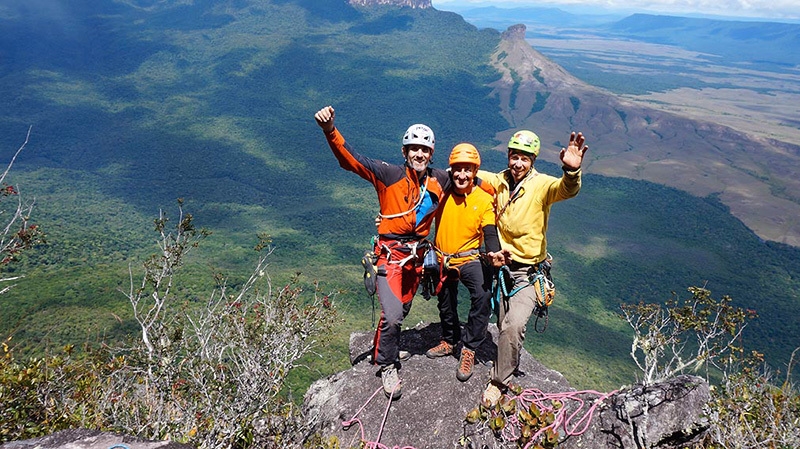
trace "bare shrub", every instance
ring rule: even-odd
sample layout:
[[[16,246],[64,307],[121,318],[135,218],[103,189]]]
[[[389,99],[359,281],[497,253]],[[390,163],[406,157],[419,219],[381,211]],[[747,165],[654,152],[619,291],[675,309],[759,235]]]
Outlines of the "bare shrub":
[[[0,230],[0,294],[5,293],[14,286],[13,282],[25,276],[18,274],[9,274],[9,265],[16,260],[21,252],[43,241],[44,235],[37,225],[30,223],[30,215],[33,209],[35,201],[24,199],[17,188],[7,183],[6,179],[17,158],[28,143],[32,127],[29,127],[24,141],[14,154],[0,177]],[[14,199],[12,206],[8,208],[9,200]]]
[[[143,264],[144,272],[140,283],[133,281],[127,294],[142,332],[142,343],[121,352],[127,359],[125,365],[115,373],[105,401],[111,425],[118,430],[153,439],[169,439],[188,442],[204,448],[241,447],[291,447],[302,430],[302,420],[291,401],[284,396],[285,378],[300,358],[313,348],[316,337],[333,323],[334,310],[329,296],[320,294],[318,285],[310,298],[305,297],[297,276],[286,285],[275,287],[266,272],[268,258],[273,250],[262,242],[259,247],[264,249],[248,279],[238,289],[231,289],[223,277],[216,276],[216,287],[203,305],[176,304],[173,293],[175,270],[188,252],[207,234],[194,228],[191,216],[182,212],[174,230],[168,230],[163,213],[156,222],[160,251]]]
[[[713,298],[710,291],[704,288],[690,287],[691,298],[681,300],[674,297],[664,304],[622,304],[622,316],[629,324],[634,332],[630,355],[643,374],[642,383],[648,385],[668,379],[689,369],[695,371],[712,366],[720,368],[720,358],[741,353],[742,349],[740,337],[748,318],[755,317],[755,312],[731,306],[731,297],[723,296],[719,301]]]

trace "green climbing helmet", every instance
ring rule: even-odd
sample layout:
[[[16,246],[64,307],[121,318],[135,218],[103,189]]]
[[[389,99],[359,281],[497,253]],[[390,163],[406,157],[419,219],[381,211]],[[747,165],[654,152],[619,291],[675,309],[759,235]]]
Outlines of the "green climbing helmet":
[[[524,153],[531,154],[535,157],[538,156],[540,148],[540,140],[538,136],[531,131],[525,130],[520,130],[513,134],[508,144],[508,149],[520,151]]]

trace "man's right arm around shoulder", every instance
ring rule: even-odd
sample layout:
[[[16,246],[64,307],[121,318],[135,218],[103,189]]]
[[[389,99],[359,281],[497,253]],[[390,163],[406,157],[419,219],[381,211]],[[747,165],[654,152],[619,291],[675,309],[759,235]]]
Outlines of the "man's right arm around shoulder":
[[[480,181],[488,184],[496,192],[501,183],[502,178],[500,174],[496,173],[489,172],[484,170],[478,170],[476,176]]]

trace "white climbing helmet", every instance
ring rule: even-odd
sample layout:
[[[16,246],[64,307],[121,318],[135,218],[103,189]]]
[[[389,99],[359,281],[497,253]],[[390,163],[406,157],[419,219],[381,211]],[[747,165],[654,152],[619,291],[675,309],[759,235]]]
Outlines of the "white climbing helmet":
[[[408,128],[403,137],[402,144],[404,147],[408,145],[413,145],[415,144],[425,146],[434,151],[435,139],[433,131],[427,126],[423,124],[414,124]]]

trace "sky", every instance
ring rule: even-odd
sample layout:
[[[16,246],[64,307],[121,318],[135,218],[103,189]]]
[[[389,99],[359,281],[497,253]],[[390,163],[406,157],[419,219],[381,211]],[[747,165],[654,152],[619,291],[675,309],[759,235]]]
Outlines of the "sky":
[[[619,12],[627,14],[635,12],[656,13],[685,16],[704,15],[757,19],[800,20],[800,0],[555,0],[549,1],[519,0],[432,0],[433,6],[438,9],[447,10],[449,6],[484,6],[491,5],[501,7],[529,6],[540,7],[558,7],[573,12],[597,13],[606,12],[614,13]]]

